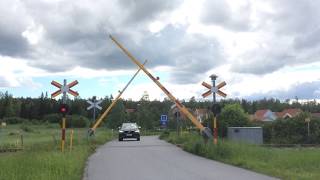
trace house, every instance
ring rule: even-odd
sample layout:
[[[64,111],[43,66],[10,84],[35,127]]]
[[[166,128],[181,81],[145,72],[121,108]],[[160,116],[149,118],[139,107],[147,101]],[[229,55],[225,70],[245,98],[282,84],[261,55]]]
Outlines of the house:
[[[291,108],[289,109],[284,109],[282,112],[278,112],[277,115],[278,118],[289,119],[287,118],[292,118],[298,115],[302,112],[302,110],[297,108]]]
[[[124,111],[127,113],[132,113],[136,112],[136,109],[130,108],[128,108]]]
[[[203,108],[201,109],[196,109],[195,111],[195,115],[197,118],[201,123],[204,122],[205,119],[209,118],[209,113],[208,109]]]
[[[281,112],[272,112],[271,110],[267,109],[263,109],[256,111],[254,115],[252,116],[251,117],[252,120],[257,121],[265,122],[277,120],[275,119],[279,118],[286,119],[295,117],[295,116],[299,115],[302,111],[301,109],[295,108],[288,108],[290,109],[285,109]],[[319,112],[319,116],[320,118],[320,114]]]
[[[320,113],[311,113],[311,116],[315,118],[320,118]]]
[[[277,117],[275,113],[268,109],[264,109],[256,111],[253,117],[254,120],[257,121],[261,121],[265,122],[269,121],[273,121],[277,119]]]

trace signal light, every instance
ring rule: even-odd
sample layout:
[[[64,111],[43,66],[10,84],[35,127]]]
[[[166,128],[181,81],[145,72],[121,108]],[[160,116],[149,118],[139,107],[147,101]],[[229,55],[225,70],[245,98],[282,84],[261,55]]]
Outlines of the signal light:
[[[213,104],[211,110],[214,114],[216,116],[220,114],[221,112],[221,106],[218,104]]]
[[[67,114],[69,109],[67,104],[61,104],[59,108],[59,112],[64,115],[66,115]]]

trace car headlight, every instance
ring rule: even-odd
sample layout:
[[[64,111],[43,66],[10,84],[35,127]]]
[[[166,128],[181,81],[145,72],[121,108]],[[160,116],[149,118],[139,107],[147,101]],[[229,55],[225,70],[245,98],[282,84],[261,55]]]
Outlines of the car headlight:
[[[119,130],[119,133],[123,133],[125,131]]]
[[[136,133],[140,133],[140,131],[139,130],[135,130]]]

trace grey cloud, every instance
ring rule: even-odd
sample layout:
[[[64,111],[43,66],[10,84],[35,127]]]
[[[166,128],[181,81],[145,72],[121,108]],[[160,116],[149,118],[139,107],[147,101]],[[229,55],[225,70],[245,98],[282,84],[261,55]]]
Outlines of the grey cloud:
[[[320,3],[316,1],[312,1],[286,0],[280,1],[274,0],[268,2],[273,10],[272,12],[256,11],[257,15],[259,18],[258,26],[257,30],[260,30],[266,33],[261,33],[262,37],[266,36],[260,43],[264,45],[245,52],[242,56],[237,58],[243,59],[232,64],[232,70],[241,73],[247,73],[259,75],[271,73],[287,66],[294,66],[319,61],[318,57],[320,53],[319,38],[320,33],[319,26],[320,21],[318,17],[320,14],[318,8]]]
[[[251,15],[251,7],[249,3],[239,9],[238,12],[233,12],[231,9],[230,5],[226,1],[222,0],[206,0],[203,6],[203,11],[201,19],[205,24],[212,25],[216,25],[221,26],[228,29],[236,31],[246,31],[250,30],[251,26],[250,13]]]
[[[317,27],[320,21],[318,17],[320,13],[318,10],[320,3],[319,1],[307,0],[303,1],[297,0],[285,0],[277,1],[279,0],[274,0],[269,2],[273,9],[272,13],[265,14],[264,23],[268,23],[277,33],[281,33],[287,35],[289,34],[294,35],[303,33],[313,31],[315,27]]]
[[[309,82],[297,84],[291,87],[290,88],[288,91],[282,90],[271,91],[266,93],[259,93],[253,94],[244,98],[253,100],[265,98],[275,98],[283,100],[288,99],[293,99],[296,97],[298,97],[300,99],[318,99],[320,95],[320,81],[316,81],[312,82]]]
[[[26,1],[26,7],[31,10],[29,12],[34,18],[35,22],[40,24],[44,27],[46,32],[44,41],[37,45],[32,53],[33,57],[28,63],[32,66],[41,68],[51,72],[57,72],[66,71],[78,66],[96,69],[118,70],[119,69],[136,69],[136,67],[108,37],[108,32],[113,35],[136,57],[141,61],[148,59],[148,67],[153,68],[159,66],[167,66],[171,67],[175,70],[170,76],[171,81],[177,83],[190,83],[198,81],[209,69],[219,64],[223,60],[218,42],[214,39],[209,40],[205,37],[201,35],[186,34],[186,27],[175,27],[170,25],[166,27],[160,32],[156,34],[149,32],[147,28],[148,22],[177,6],[177,3],[169,1],[150,1],[144,2],[140,1],[128,3],[126,8],[121,0],[119,4],[115,3],[111,4],[112,12],[100,11],[101,7],[106,4],[95,5],[96,8],[94,12],[80,4],[75,4],[68,2],[54,6],[49,6],[46,2],[38,3],[34,1]],[[120,14],[112,15],[113,10],[122,12],[125,9],[125,17],[120,17],[118,22],[114,19]],[[132,22],[127,24],[128,19]]]
[[[222,50],[219,43],[214,39],[209,39],[203,36],[199,35],[195,35],[192,37],[186,37],[182,38],[185,39],[184,46],[180,47],[176,53],[178,54],[175,68],[172,73],[171,79],[175,82],[181,84],[191,83],[195,83],[199,81],[204,78],[205,73],[211,69],[216,67],[222,64],[225,60]]]
[[[22,13],[24,12],[22,7],[17,4],[15,5],[15,9],[14,11],[13,8],[9,8],[14,5],[14,3],[9,1],[1,1],[0,4],[0,18],[1,16],[0,23],[0,54],[6,56],[22,57],[27,55],[29,48],[28,42],[27,41],[22,35],[22,34],[27,27],[27,22],[25,15]],[[16,12],[21,12],[21,14],[20,14]]]
[[[48,71],[64,71],[72,68],[78,65],[85,67],[96,69],[108,69],[110,70],[136,68],[129,60],[121,60],[126,58],[123,54],[108,37],[108,33],[112,34],[131,51],[141,59],[151,58],[155,60],[149,64],[151,68],[165,63],[164,59],[169,59],[166,55],[162,55],[153,48],[148,48],[145,44],[150,44],[154,47],[158,45],[148,42],[154,40],[154,34],[150,33],[147,28],[148,22],[164,12],[169,11],[177,5],[176,1],[160,1],[132,1],[128,6],[124,7],[124,1],[106,3],[105,1],[99,1],[96,3],[91,3],[87,1],[82,1],[76,4],[73,2],[62,2],[58,3],[53,6],[46,2],[37,2],[29,0],[25,4],[29,12],[34,18],[35,22],[44,26],[46,32],[45,41],[38,45],[32,53],[33,57],[29,64],[33,66],[42,68]],[[159,45],[163,50],[167,47]],[[132,23],[126,23],[129,18]],[[89,7],[85,6],[89,3]]]
[[[2,29],[2,26],[0,26],[0,54],[5,56],[22,57],[26,57],[28,53],[29,46],[27,40],[22,37],[20,32],[4,32],[5,29]]]
[[[261,49],[253,51],[254,52],[248,52],[242,57],[242,61],[239,61],[235,63],[231,66],[232,71],[240,73],[244,73],[260,75],[267,74],[271,72],[273,72],[280,69],[289,64],[296,63],[298,63],[298,61],[294,56],[289,54],[285,52],[280,51],[276,52],[272,50],[268,50],[261,48]]]
[[[317,47],[320,43],[320,28],[318,28],[311,32],[304,34],[302,34],[294,39],[294,45],[295,49],[300,50],[311,49]]]
[[[158,16],[161,15],[162,12],[166,12],[171,10],[177,7],[180,1],[181,0],[173,0],[175,1],[169,0],[164,0],[160,1],[156,0],[135,0],[131,1],[123,0],[119,0],[120,4],[123,9],[127,11],[129,15],[127,17],[126,22],[130,23],[134,23],[147,21],[153,19]]]

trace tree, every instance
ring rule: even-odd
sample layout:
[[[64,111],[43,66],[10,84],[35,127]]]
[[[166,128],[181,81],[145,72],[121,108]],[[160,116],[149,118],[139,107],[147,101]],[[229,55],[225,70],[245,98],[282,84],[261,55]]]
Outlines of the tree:
[[[221,114],[218,118],[218,128],[219,132],[218,132],[221,137],[223,137],[227,135],[227,128],[230,127],[238,127],[247,126],[249,123],[249,118],[240,105],[241,104],[227,104],[222,110]]]
[[[114,129],[118,127],[124,122],[126,122],[126,118],[125,107],[123,101],[120,99],[115,105],[108,116],[105,123],[107,127],[112,128]]]

